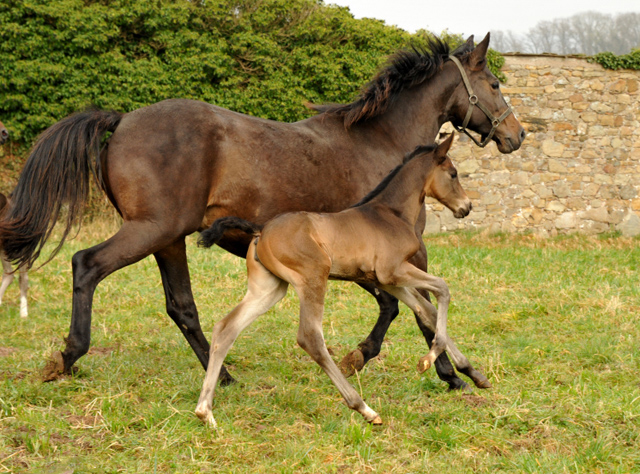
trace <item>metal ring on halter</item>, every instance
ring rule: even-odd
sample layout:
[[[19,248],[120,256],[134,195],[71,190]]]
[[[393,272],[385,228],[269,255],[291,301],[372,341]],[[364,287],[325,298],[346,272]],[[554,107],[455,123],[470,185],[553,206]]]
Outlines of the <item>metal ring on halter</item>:
[[[490,111],[484,105],[480,103],[477,95],[475,95],[467,75],[459,59],[452,55],[448,57],[455,63],[461,74],[462,79],[469,96],[469,106],[467,113],[463,122],[462,127],[456,126],[454,123],[454,128],[460,132],[463,132],[473,140],[475,144],[481,147],[485,147],[493,136],[498,126],[513,112],[510,106],[502,113],[500,117],[496,119]],[[476,105],[486,116],[492,124],[492,128],[488,134],[482,142],[480,142],[473,136],[469,132],[466,127],[470,121],[473,109]]]

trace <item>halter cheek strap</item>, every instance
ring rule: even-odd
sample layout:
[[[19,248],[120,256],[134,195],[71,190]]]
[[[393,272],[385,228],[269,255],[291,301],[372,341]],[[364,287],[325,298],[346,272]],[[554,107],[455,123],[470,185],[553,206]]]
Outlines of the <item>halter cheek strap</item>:
[[[460,132],[463,132],[473,140],[475,144],[481,147],[485,147],[490,141],[499,125],[513,112],[510,106],[503,112],[501,116],[496,119],[486,106],[479,102],[477,95],[475,95],[467,75],[461,63],[456,56],[450,55],[449,57],[458,68],[461,74],[463,82],[469,95],[469,106],[461,128],[453,124],[454,128]],[[468,132],[467,128],[473,112],[474,107],[478,107],[487,117],[490,121],[492,125],[492,129],[482,142],[480,142]]]

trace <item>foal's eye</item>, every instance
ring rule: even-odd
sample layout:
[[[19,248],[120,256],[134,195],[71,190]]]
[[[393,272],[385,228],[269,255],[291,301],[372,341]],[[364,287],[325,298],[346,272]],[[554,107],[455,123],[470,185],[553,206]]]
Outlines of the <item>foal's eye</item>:
[[[451,174],[452,179],[456,179],[458,176],[457,170],[454,170]]]
[[[500,85],[498,81],[497,81],[493,83],[492,82],[491,86],[494,90],[498,90]]]

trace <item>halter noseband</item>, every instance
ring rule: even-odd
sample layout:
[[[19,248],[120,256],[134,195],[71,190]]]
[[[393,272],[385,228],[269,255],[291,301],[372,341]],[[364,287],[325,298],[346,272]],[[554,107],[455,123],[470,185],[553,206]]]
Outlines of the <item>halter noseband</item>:
[[[478,98],[474,93],[466,73],[461,63],[456,56],[450,55],[449,57],[456,65],[460,72],[465,86],[469,95],[469,105],[466,116],[461,127],[453,124],[454,128],[460,132],[463,132],[473,140],[475,144],[481,147],[485,147],[493,136],[498,126],[513,112],[510,106],[508,106],[504,113],[500,117],[496,119],[490,111],[483,104],[479,102]],[[476,106],[485,114],[492,124],[492,129],[483,141],[480,142],[473,136],[469,132],[466,128],[472,115],[474,106]]]

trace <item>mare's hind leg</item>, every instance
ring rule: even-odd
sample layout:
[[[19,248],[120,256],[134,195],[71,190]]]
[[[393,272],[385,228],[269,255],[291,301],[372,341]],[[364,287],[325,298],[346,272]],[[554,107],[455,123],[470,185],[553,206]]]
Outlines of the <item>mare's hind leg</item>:
[[[186,253],[185,239],[184,237],[154,254],[160,270],[165,294],[167,313],[176,324],[181,331],[206,371],[209,358],[209,345],[202,330],[192,292]],[[235,381],[224,366],[222,366],[219,379],[222,385],[229,385]]]
[[[365,340],[358,344],[358,348],[352,351],[340,362],[339,366],[341,370],[346,377],[352,376],[356,371],[360,371],[369,360],[377,356],[380,352],[385,335],[391,323],[399,314],[398,301],[395,297],[384,291],[379,289],[373,283],[356,283],[372,295],[376,300],[380,309],[380,313],[372,331]]]
[[[166,233],[160,233],[157,226],[152,222],[148,223],[126,221],[119,231],[109,239],[93,247],[78,252],[72,257],[73,280],[72,316],[69,335],[66,339],[66,347],[64,351],[54,353],[52,362],[45,368],[43,376],[45,381],[55,380],[61,374],[71,374],[74,363],[82,356],[88,352],[91,333],[91,317],[93,296],[98,283],[114,271],[136,262],[156,251],[167,246],[177,236]]]
[[[275,276],[254,259],[250,249],[247,259],[248,273],[248,290],[241,303],[237,306],[224,318],[214,325],[211,345],[212,349],[203,386],[195,412],[202,421],[216,428],[216,423],[212,413],[212,403],[217,381],[224,359],[238,336],[243,330],[285,296],[288,284]]]
[[[373,424],[383,424],[380,416],[365,403],[357,392],[349,383],[344,375],[332,359],[327,349],[322,330],[322,321],[324,305],[324,296],[326,288],[326,280],[321,284],[319,279],[315,286],[311,287],[304,283],[304,277],[300,277],[297,283],[291,282],[300,298],[300,324],[297,337],[297,342],[321,367],[326,373],[342,395],[348,407],[358,412],[369,422]]]

